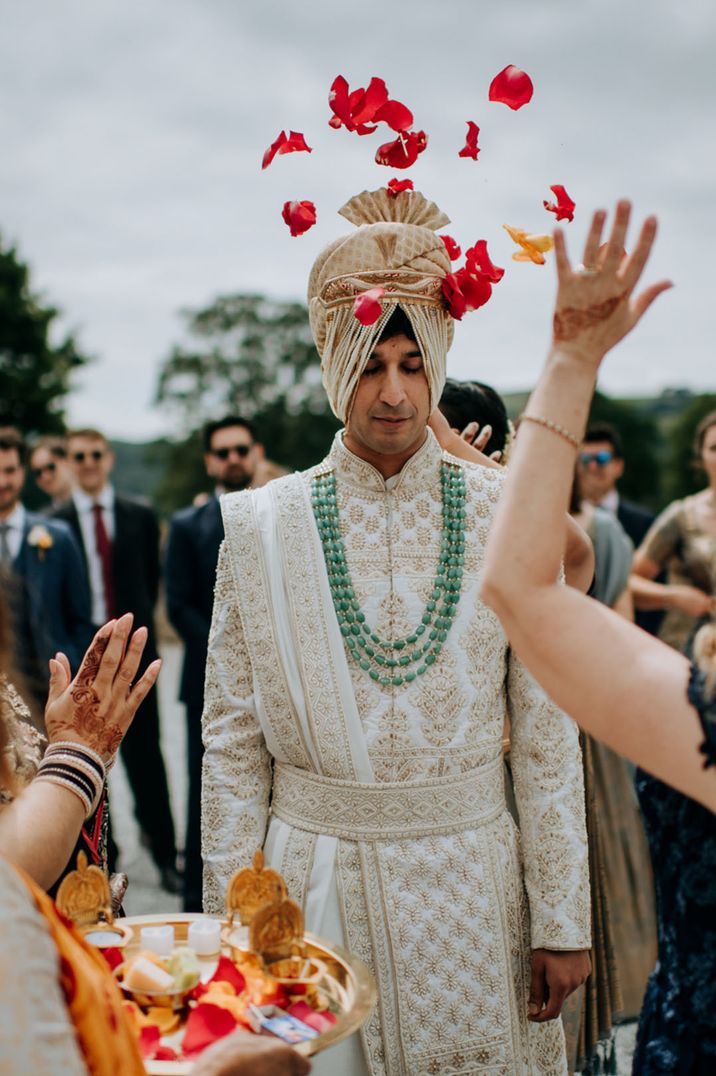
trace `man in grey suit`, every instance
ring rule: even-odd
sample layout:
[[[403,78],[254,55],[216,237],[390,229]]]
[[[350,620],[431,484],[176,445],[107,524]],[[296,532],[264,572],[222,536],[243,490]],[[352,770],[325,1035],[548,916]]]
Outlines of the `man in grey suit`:
[[[11,609],[16,650],[15,662],[42,714],[47,693],[49,659],[59,650],[66,654],[75,672],[92,637],[90,595],[88,581],[79,547],[67,525],[26,510],[21,501],[28,450],[19,431],[11,427],[0,428],[0,584]]]
[[[219,549],[224,536],[219,500],[220,494],[246,488],[252,483],[261,454],[252,424],[238,416],[230,415],[207,425],[204,431],[204,460],[208,476],[215,484],[215,493],[201,504],[195,504],[176,513],[171,520],[165,563],[165,581],[168,617],[186,646],[179,697],[186,707],[188,748],[189,792],[185,854],[184,911],[201,911],[202,875],[200,829],[201,807],[201,775],[203,752],[201,731],[207,646],[212,613],[214,585]]]

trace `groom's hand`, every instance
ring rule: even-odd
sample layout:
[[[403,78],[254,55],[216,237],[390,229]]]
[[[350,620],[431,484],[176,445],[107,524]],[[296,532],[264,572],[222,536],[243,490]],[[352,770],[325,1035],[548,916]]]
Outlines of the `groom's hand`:
[[[543,1022],[556,1018],[560,1015],[564,1001],[575,990],[586,981],[591,971],[590,950],[578,951],[553,951],[545,949],[538,949],[532,951],[530,990],[528,1008],[528,1018],[534,1022]]]

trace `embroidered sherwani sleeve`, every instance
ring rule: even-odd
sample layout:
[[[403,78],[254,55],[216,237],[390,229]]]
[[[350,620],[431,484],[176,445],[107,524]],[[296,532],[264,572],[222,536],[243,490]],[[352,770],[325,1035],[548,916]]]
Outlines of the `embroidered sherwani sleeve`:
[[[511,765],[523,847],[525,880],[530,910],[532,947],[560,950],[584,949],[591,947],[591,921],[588,858],[582,761],[577,726],[552,703],[516,656],[511,651],[508,656],[507,696],[511,727]]]
[[[204,910],[210,913],[222,913],[227,883],[234,872],[250,863],[257,848],[264,844],[272,776],[271,761],[255,711],[251,664],[234,591],[228,548],[224,542],[220,551],[207,661],[202,729],[205,749],[202,784],[202,853],[204,865]]]

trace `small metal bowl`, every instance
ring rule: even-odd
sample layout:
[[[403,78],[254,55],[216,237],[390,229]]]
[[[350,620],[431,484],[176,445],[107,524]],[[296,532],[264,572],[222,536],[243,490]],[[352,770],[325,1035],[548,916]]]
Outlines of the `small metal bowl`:
[[[141,1007],[148,1008],[153,1006],[170,1008],[174,1011],[179,1011],[185,1008],[192,992],[200,981],[201,975],[197,974],[196,979],[187,987],[180,990],[168,991],[140,991],[127,987],[123,982],[123,976],[126,966],[126,962],[114,969],[114,975],[123,993],[134,1001]]]
[[[267,969],[270,974],[291,993],[297,995],[308,994],[320,986],[327,974],[327,969],[325,963],[314,956],[308,957],[292,956],[270,964]]]

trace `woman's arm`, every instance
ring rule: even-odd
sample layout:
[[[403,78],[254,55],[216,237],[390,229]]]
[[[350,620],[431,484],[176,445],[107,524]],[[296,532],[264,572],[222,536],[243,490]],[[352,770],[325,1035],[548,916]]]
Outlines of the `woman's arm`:
[[[613,230],[600,265],[598,253],[606,214],[596,213],[585,245],[584,263],[588,270],[573,272],[567,259],[562,231],[556,231],[555,248],[559,283],[552,346],[544,371],[525,413],[540,420],[522,422],[511,460],[504,492],[488,544],[482,597],[501,617],[512,646],[552,698],[586,730],[659,777],[716,810],[716,780],[711,772],[702,770],[699,749],[703,736],[696,712],[686,701],[689,662],[681,655],[634,627],[609,609],[557,583],[563,542],[562,518],[568,504],[576,454],[586,423],[598,368],[606,352],[629,332],[669,282],[658,283],[632,298],[656,234],[656,219],[648,218],[632,255],[623,258],[624,241],[630,214],[629,203],[618,204]]]
[[[655,577],[662,569],[662,565],[648,557],[641,548],[635,555],[629,585],[636,609],[645,610],[671,610],[675,609],[695,618],[702,617],[713,609],[713,598],[697,587],[684,584],[663,584],[655,581]]]

